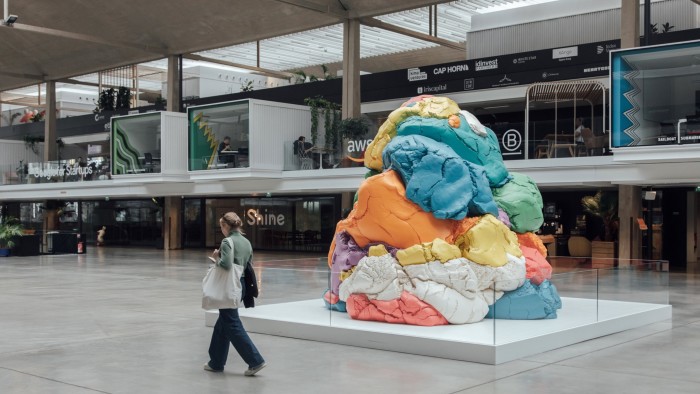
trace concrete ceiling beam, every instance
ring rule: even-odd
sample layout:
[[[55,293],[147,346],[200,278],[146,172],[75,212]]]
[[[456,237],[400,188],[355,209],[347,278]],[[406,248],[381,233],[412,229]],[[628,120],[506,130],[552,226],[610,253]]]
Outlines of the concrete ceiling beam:
[[[466,52],[466,45],[432,36],[427,34],[421,33],[408,29],[384,22],[375,18],[361,18],[360,21],[363,25],[374,27],[400,34],[441,45],[449,48],[461,51]]]

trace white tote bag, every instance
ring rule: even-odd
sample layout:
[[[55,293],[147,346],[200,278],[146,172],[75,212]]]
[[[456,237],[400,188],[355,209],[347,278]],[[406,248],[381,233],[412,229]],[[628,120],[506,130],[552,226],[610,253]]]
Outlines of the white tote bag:
[[[215,264],[210,267],[203,280],[203,289],[202,308],[206,310],[215,309],[237,309],[241,304],[242,290],[240,280],[245,268],[232,262],[230,270],[225,269]],[[231,245],[231,259],[233,259],[233,244],[228,238],[224,240]]]

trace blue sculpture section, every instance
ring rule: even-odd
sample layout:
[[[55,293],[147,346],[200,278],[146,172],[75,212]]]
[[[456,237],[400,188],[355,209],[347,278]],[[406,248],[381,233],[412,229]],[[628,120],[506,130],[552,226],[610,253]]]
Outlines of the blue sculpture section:
[[[431,212],[436,218],[460,220],[467,216],[480,216],[488,213],[498,217],[498,208],[494,200],[484,168],[464,160],[445,144],[419,135],[394,137],[384,150],[382,159],[386,169],[393,169],[400,173],[406,188],[406,197],[427,212]]]

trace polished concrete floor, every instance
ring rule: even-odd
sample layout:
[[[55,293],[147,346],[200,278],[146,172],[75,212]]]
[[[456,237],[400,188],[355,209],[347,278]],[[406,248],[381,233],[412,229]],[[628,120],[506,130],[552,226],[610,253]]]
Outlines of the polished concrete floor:
[[[700,393],[700,277],[697,273],[670,273],[669,280],[674,319],[499,365],[493,366],[271,336],[250,334],[270,365],[255,377],[243,377],[245,366],[232,349],[224,374],[203,372],[211,329],[206,327],[200,306],[201,280],[207,267],[204,251],[170,251],[120,248],[89,248],[87,255],[67,255],[0,258],[0,393],[403,393]],[[328,282],[328,272],[316,255],[257,253],[256,267],[261,285],[261,304],[320,297]]]

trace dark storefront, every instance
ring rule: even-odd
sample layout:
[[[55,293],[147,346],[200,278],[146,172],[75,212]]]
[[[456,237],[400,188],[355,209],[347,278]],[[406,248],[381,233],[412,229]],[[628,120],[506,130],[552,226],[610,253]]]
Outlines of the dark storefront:
[[[56,231],[63,233],[81,233],[85,235],[85,239],[88,244],[95,244],[98,230],[105,226],[105,244],[109,246],[162,246],[162,203],[160,199],[154,199],[131,200],[69,201],[15,202],[5,204],[3,211],[5,215],[19,218],[24,228],[32,230],[38,233],[42,232],[45,219],[48,211],[55,213]]]
[[[322,196],[254,197],[185,199],[183,213],[184,217],[183,246],[188,247],[217,247],[223,238],[217,222],[223,214],[230,211],[236,212],[243,220],[243,229],[255,249],[266,250],[321,252],[329,250],[336,224],[340,217],[341,199],[339,195]]]

